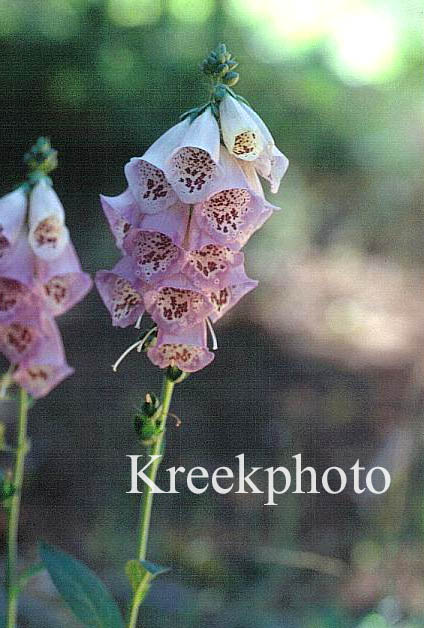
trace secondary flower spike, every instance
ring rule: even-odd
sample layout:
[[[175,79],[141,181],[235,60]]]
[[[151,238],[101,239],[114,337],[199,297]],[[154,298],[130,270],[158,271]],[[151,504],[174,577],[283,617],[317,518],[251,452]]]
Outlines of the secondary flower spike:
[[[96,278],[97,288],[112,317],[113,325],[124,327],[134,324],[139,329],[142,316],[149,315],[155,324],[118,359],[114,369],[132,349],[145,350],[153,363],[161,368],[174,368],[187,373],[202,369],[212,361],[214,355],[207,345],[207,328],[212,332],[214,350],[216,343],[211,323],[217,321],[258,284],[246,275],[242,248],[257,229],[278,209],[266,200],[258,175],[270,181],[272,192],[277,192],[281,179],[288,167],[288,160],[276,147],[272,135],[263,121],[232,88],[238,82],[237,64],[221,43],[202,64],[203,70],[211,80],[210,100],[205,105],[192,109],[181,116],[182,120],[164,133],[139,157],[132,157],[124,169],[128,187],[122,194],[112,197],[101,196],[101,203],[117,245],[124,255],[112,271],[98,271]]]
[[[0,350],[11,362],[13,380],[36,398],[43,397],[74,370],[67,364],[62,341],[55,317],[69,310],[87,294],[93,284],[89,275],[83,272],[66,226],[64,209],[52,186],[52,181],[47,175],[57,164],[56,153],[45,138],[40,138],[25,157],[30,172],[26,182],[14,191],[0,198]]]

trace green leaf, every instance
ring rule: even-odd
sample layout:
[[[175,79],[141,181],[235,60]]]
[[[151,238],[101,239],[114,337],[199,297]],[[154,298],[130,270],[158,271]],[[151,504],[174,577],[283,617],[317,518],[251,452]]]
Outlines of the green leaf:
[[[133,592],[136,592],[142,583],[147,585],[158,576],[169,572],[170,568],[165,567],[158,565],[146,560],[130,560],[126,563],[125,572],[131,585]]]
[[[76,617],[86,626],[90,628],[124,628],[123,619],[116,603],[104,585],[92,571],[82,563],[69,555],[44,543],[40,543],[40,556],[55,586]]]
[[[18,583],[18,591],[21,592],[29,580],[40,572],[44,571],[45,567],[43,563],[38,563],[30,566],[23,570],[19,576]]]
[[[146,560],[141,560],[143,561],[139,561],[144,568],[151,576],[152,580],[160,575],[162,575],[171,571],[171,569],[167,567],[163,567],[163,566],[152,563]]]

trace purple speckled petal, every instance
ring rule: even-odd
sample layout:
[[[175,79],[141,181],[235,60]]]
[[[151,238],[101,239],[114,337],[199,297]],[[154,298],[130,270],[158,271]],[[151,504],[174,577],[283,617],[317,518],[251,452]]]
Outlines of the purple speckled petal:
[[[4,258],[0,259],[0,276],[5,278],[12,279],[31,287],[33,283],[35,264],[35,256],[28,242],[28,234],[24,228],[20,234],[16,242],[10,252]]]
[[[44,330],[45,336],[36,349],[31,355],[22,360],[18,368],[13,375],[14,380],[36,398],[40,398],[46,395],[64,379],[72,374],[73,370],[66,362],[62,340],[58,328],[52,319],[46,319],[44,322]]]
[[[38,291],[49,311],[53,316],[57,316],[69,310],[77,303],[82,300],[92,287],[92,281],[90,277],[87,273],[83,273],[81,267],[77,254],[71,242],[70,242],[65,249],[60,257],[53,262],[49,262],[39,259],[36,262],[36,273],[38,281]]]
[[[172,242],[172,239],[165,234],[153,231],[146,231],[139,229],[131,229],[126,238],[124,246],[125,251],[133,263],[133,270],[136,277],[150,284],[156,283],[165,277],[178,273],[185,263],[186,259],[186,252]]]
[[[34,186],[30,196],[29,229],[29,242],[35,254],[45,260],[53,260],[60,256],[69,241],[69,232],[65,225],[65,216],[63,207],[57,195],[53,189],[45,180],[42,180]]]
[[[140,224],[140,228],[146,231],[160,232],[171,238],[175,245],[182,246],[185,238],[190,215],[189,206],[178,200],[174,205],[165,211],[160,212],[153,215],[143,215]]]
[[[191,123],[188,118],[182,123],[186,125],[184,134],[177,148],[171,154],[165,169],[166,177],[182,201],[186,203],[196,203],[205,199],[215,190],[218,182],[223,173],[219,163],[220,149],[220,141],[219,128],[210,108],[208,108]]]
[[[176,194],[167,180],[164,171],[168,159],[173,150],[177,147],[186,127],[186,122],[181,122],[170,129],[154,142],[142,157],[134,157],[125,166],[124,171],[131,191],[142,213],[153,214],[165,210],[176,202],[177,198]]]
[[[169,366],[175,366],[181,370],[187,372],[195,372],[205,367],[214,359],[214,355],[207,347],[207,334],[205,322],[200,323],[200,324],[181,331],[177,334],[169,334],[164,329],[159,329],[156,345],[148,349],[147,354],[151,361],[160,368],[165,368]]]
[[[8,323],[34,308],[37,301],[36,295],[25,285],[18,281],[4,277],[0,277],[0,323]]]
[[[202,291],[218,290],[230,284],[235,284],[245,280],[246,277],[244,271],[244,257],[243,253],[233,251],[227,247],[210,244],[198,250],[193,250],[188,253],[187,262],[182,272],[191,280],[196,289]]]
[[[250,237],[272,214],[273,208],[262,198],[256,195],[249,189],[245,188],[233,188],[224,190],[214,195],[204,202],[195,206],[191,224],[189,244],[190,249],[198,249],[210,244],[216,244],[226,246],[237,251],[243,247]]]
[[[100,199],[102,207],[109,224],[111,230],[115,238],[117,246],[122,249],[123,245],[123,241],[127,232],[131,226],[136,226],[140,223],[141,214],[137,204],[129,188],[118,196],[111,197],[100,195]]]
[[[143,295],[146,309],[159,327],[171,334],[180,332],[180,331],[198,324],[213,311],[213,306],[210,302],[207,296],[198,291],[194,290],[190,281],[181,274],[162,280],[162,285],[146,291]]]
[[[113,326],[124,327],[134,324],[137,320],[145,311],[144,301],[140,291],[141,282],[138,282],[132,270],[132,260],[128,257],[123,257],[111,271],[103,270],[97,272],[95,282],[98,291],[105,305],[111,314]]]
[[[39,304],[34,303],[33,308],[16,317],[13,321],[0,323],[0,350],[9,360],[12,364],[18,364],[35,352],[48,334],[49,328],[48,321],[40,310]]]
[[[19,235],[23,226],[26,214],[27,206],[27,198],[26,194],[22,188],[18,188],[12,192],[0,198],[0,261],[9,254]]]
[[[210,292],[209,298],[213,305],[214,309],[210,316],[211,321],[215,322],[221,318],[225,314],[235,305],[237,304],[239,300],[258,285],[258,281],[247,279],[245,282],[234,285],[230,285],[218,291]]]

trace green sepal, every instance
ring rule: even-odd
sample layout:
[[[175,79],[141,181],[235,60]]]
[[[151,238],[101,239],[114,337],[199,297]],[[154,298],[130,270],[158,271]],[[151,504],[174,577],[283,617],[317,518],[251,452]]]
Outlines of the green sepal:
[[[136,593],[141,584],[148,584],[157,577],[171,571],[170,568],[155,564],[146,560],[130,560],[126,563],[125,572],[132,588],[133,592]]]
[[[125,628],[122,616],[115,601],[103,583],[86,565],[67,554],[42,542],[39,550],[42,561],[59,593],[77,618],[88,628]]]

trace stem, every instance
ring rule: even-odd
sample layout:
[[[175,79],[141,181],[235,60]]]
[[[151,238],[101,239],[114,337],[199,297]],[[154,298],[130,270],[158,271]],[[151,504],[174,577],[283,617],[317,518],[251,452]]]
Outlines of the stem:
[[[161,431],[154,444],[148,450],[148,455],[161,455],[161,458],[157,458],[147,470],[146,474],[152,482],[155,482],[158,469],[163,456],[163,442],[166,422],[170,407],[175,383],[165,375],[162,388],[161,409],[158,419],[158,426]],[[139,560],[144,560],[146,555],[150,524],[153,499],[153,493],[146,488],[142,495],[140,506],[140,518],[137,555]],[[142,583],[134,594],[129,611],[129,619],[127,628],[136,628],[139,608],[149,588],[149,582],[147,580]]]
[[[27,433],[28,399],[28,393],[21,387],[19,397],[18,431],[12,483],[15,489],[15,493],[10,499],[8,507],[7,534],[7,552],[6,575],[7,605],[6,628],[16,628],[18,600],[19,591],[18,586],[17,570],[18,548],[18,533],[19,517],[24,471],[25,457],[28,450]]]

